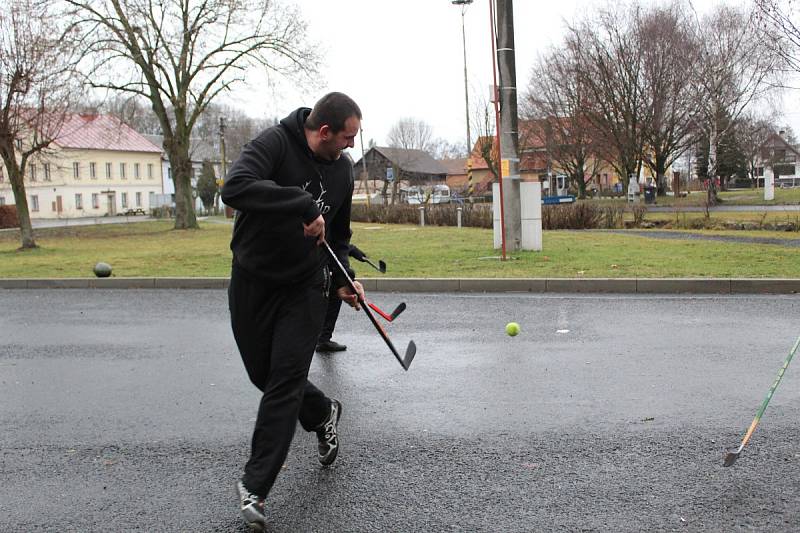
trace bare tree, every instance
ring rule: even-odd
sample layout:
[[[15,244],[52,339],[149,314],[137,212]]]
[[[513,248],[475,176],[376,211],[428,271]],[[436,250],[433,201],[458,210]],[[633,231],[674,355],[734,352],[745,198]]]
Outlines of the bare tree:
[[[772,119],[770,118],[759,116],[752,112],[741,115],[739,121],[736,127],[738,132],[739,141],[742,150],[747,160],[748,174],[751,181],[751,186],[755,188],[758,181],[757,170],[759,163],[763,164],[763,153],[762,149],[765,142],[777,129]]]
[[[419,156],[414,151],[421,151],[432,155],[434,144],[432,137],[432,129],[430,125],[422,120],[410,117],[400,119],[391,127],[387,136],[387,143],[389,147],[403,149],[403,153],[398,155],[397,166],[393,168],[394,178],[392,185],[391,203],[394,204],[398,196],[398,189],[401,178],[401,169],[407,167],[415,162]],[[385,182],[382,193],[385,199],[387,192],[388,182]]]
[[[784,72],[800,72],[800,16],[797,11],[797,4],[786,0],[755,0],[755,27],[761,30],[760,37],[773,54],[779,58],[777,68]]]
[[[456,159],[466,157],[467,151],[462,143],[453,143],[441,138],[437,138],[430,142],[429,153],[436,159]]]
[[[719,4],[709,15],[697,22],[698,40],[701,44],[700,58],[695,64],[694,80],[697,90],[695,97],[702,116],[702,125],[709,139],[709,148],[707,161],[708,191],[708,204],[712,205],[718,202],[717,194],[718,160],[717,153],[719,141],[735,123],[749,105],[762,97],[773,88],[778,77],[779,56],[766,44],[756,24],[755,13]],[[722,123],[719,117],[727,117]],[[721,130],[720,124],[726,124]]]
[[[78,61],[72,31],[62,26],[63,14],[53,12],[56,7],[46,0],[10,0],[0,11],[0,154],[11,184],[21,228],[21,249],[37,248],[31,222],[24,181],[27,166],[32,157],[46,153],[60,133],[78,91],[76,66]]]
[[[193,132],[195,137],[203,140],[213,146],[219,153],[219,120],[223,117],[225,124],[226,157],[230,160],[235,160],[238,156],[245,143],[256,137],[259,133],[268,127],[277,124],[277,118],[254,118],[238,108],[227,105],[220,105],[212,103],[208,106],[203,114],[199,117]]]
[[[139,133],[161,135],[161,124],[152,109],[148,100],[140,96],[120,93],[106,95],[106,98],[91,99],[85,102],[81,102],[77,107],[79,112],[93,114],[107,114],[113,116]]]
[[[581,198],[586,197],[586,187],[597,171],[600,160],[592,152],[592,142],[591,127],[585,115],[588,104],[586,92],[581,81],[578,53],[573,41],[567,41],[561,47],[555,48],[546,55],[539,58],[532,71],[527,92],[523,101],[523,107],[529,126],[526,130],[537,129],[535,136],[541,137],[544,142],[547,155],[548,175],[552,169],[552,163],[568,175],[570,181],[576,185]],[[522,150],[529,144],[525,135],[521,135],[520,145]]]
[[[479,97],[476,102],[475,115],[473,121],[477,135],[477,140],[471,152],[472,157],[476,156],[482,158],[485,162],[494,182],[498,182],[500,155],[496,138],[495,115],[494,109],[491,103]]]
[[[642,81],[644,104],[644,119],[642,128],[644,144],[643,161],[655,176],[659,194],[666,194],[666,170],[692,145],[696,137],[697,105],[692,93],[692,67],[698,59],[699,46],[692,30],[691,20],[678,2],[641,12],[637,20],[636,32],[643,55]]]
[[[392,147],[407,149],[414,149],[429,152],[433,148],[432,131],[431,126],[425,122],[411,117],[407,117],[401,119],[390,128],[387,138],[388,145]]]
[[[159,121],[164,139],[164,148],[172,169],[176,192],[176,229],[197,228],[191,189],[190,137],[197,122],[210,103],[219,95],[240,83],[250,69],[263,69],[266,73],[292,76],[312,74],[317,69],[316,57],[306,39],[305,27],[296,8],[281,4],[278,0],[160,0],[65,0],[78,9],[81,17],[77,24],[84,30],[86,50],[95,60],[89,79],[92,86],[146,98]]]
[[[587,92],[585,118],[595,132],[592,136],[595,151],[603,156],[621,177],[638,176],[641,168],[644,139],[644,93],[641,81],[644,60],[638,37],[634,31],[639,9],[635,7],[628,11],[602,11],[597,15],[569,28],[567,46],[577,51],[581,87]]]

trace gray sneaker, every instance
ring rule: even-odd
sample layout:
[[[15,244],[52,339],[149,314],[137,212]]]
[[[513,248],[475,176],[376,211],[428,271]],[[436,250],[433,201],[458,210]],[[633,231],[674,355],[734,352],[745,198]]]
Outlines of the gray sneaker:
[[[265,498],[257,495],[249,491],[240,479],[236,486],[237,492],[240,502],[240,511],[243,518],[248,525],[252,530],[262,532],[266,528],[265,505]]]
[[[328,417],[316,430],[318,441],[318,458],[321,464],[325,466],[331,465],[337,457],[339,448],[337,429],[337,425],[343,409],[339,400],[331,399],[330,412]]]

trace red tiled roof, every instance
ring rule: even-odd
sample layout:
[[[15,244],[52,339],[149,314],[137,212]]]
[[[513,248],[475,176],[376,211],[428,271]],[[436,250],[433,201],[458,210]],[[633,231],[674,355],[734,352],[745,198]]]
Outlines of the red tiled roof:
[[[161,153],[162,149],[149,141],[140,134],[113,116],[92,114],[76,114],[68,116],[55,143],[64,148],[142,152]]]

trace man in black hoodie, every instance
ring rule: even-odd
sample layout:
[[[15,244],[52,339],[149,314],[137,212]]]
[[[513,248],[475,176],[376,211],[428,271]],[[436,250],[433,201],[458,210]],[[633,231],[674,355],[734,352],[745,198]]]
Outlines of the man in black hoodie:
[[[330,93],[319,100],[313,109],[300,108],[247,144],[227,175],[222,191],[223,202],[237,211],[232,240],[233,261],[229,293],[229,305],[233,333],[250,380],[263,392],[253,433],[250,456],[237,487],[242,515],[252,528],[265,527],[265,500],[286,458],[298,419],[305,430],[317,432],[319,461],[329,466],[338,455],[337,425],[342,409],[339,401],[327,397],[306,378],[327,307],[327,297],[338,297],[358,310],[358,299],[339,272],[329,270],[329,259],[322,245],[326,239],[342,263],[348,267],[351,202],[354,182],[351,163],[340,157],[343,149],[351,147],[360,128],[361,112],[355,102],[343,93]],[[363,299],[363,288],[356,282],[358,293]]]

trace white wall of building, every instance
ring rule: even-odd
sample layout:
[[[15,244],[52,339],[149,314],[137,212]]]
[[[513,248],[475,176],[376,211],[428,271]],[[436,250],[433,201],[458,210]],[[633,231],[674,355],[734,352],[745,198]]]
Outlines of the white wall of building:
[[[149,212],[151,194],[161,194],[163,190],[162,168],[160,155],[156,153],[103,150],[88,150],[62,149],[50,154],[34,158],[29,162],[25,177],[26,194],[31,218],[40,219],[110,216],[126,210],[140,208]],[[9,205],[15,203],[9,179],[4,170],[0,188],[0,201]]]

